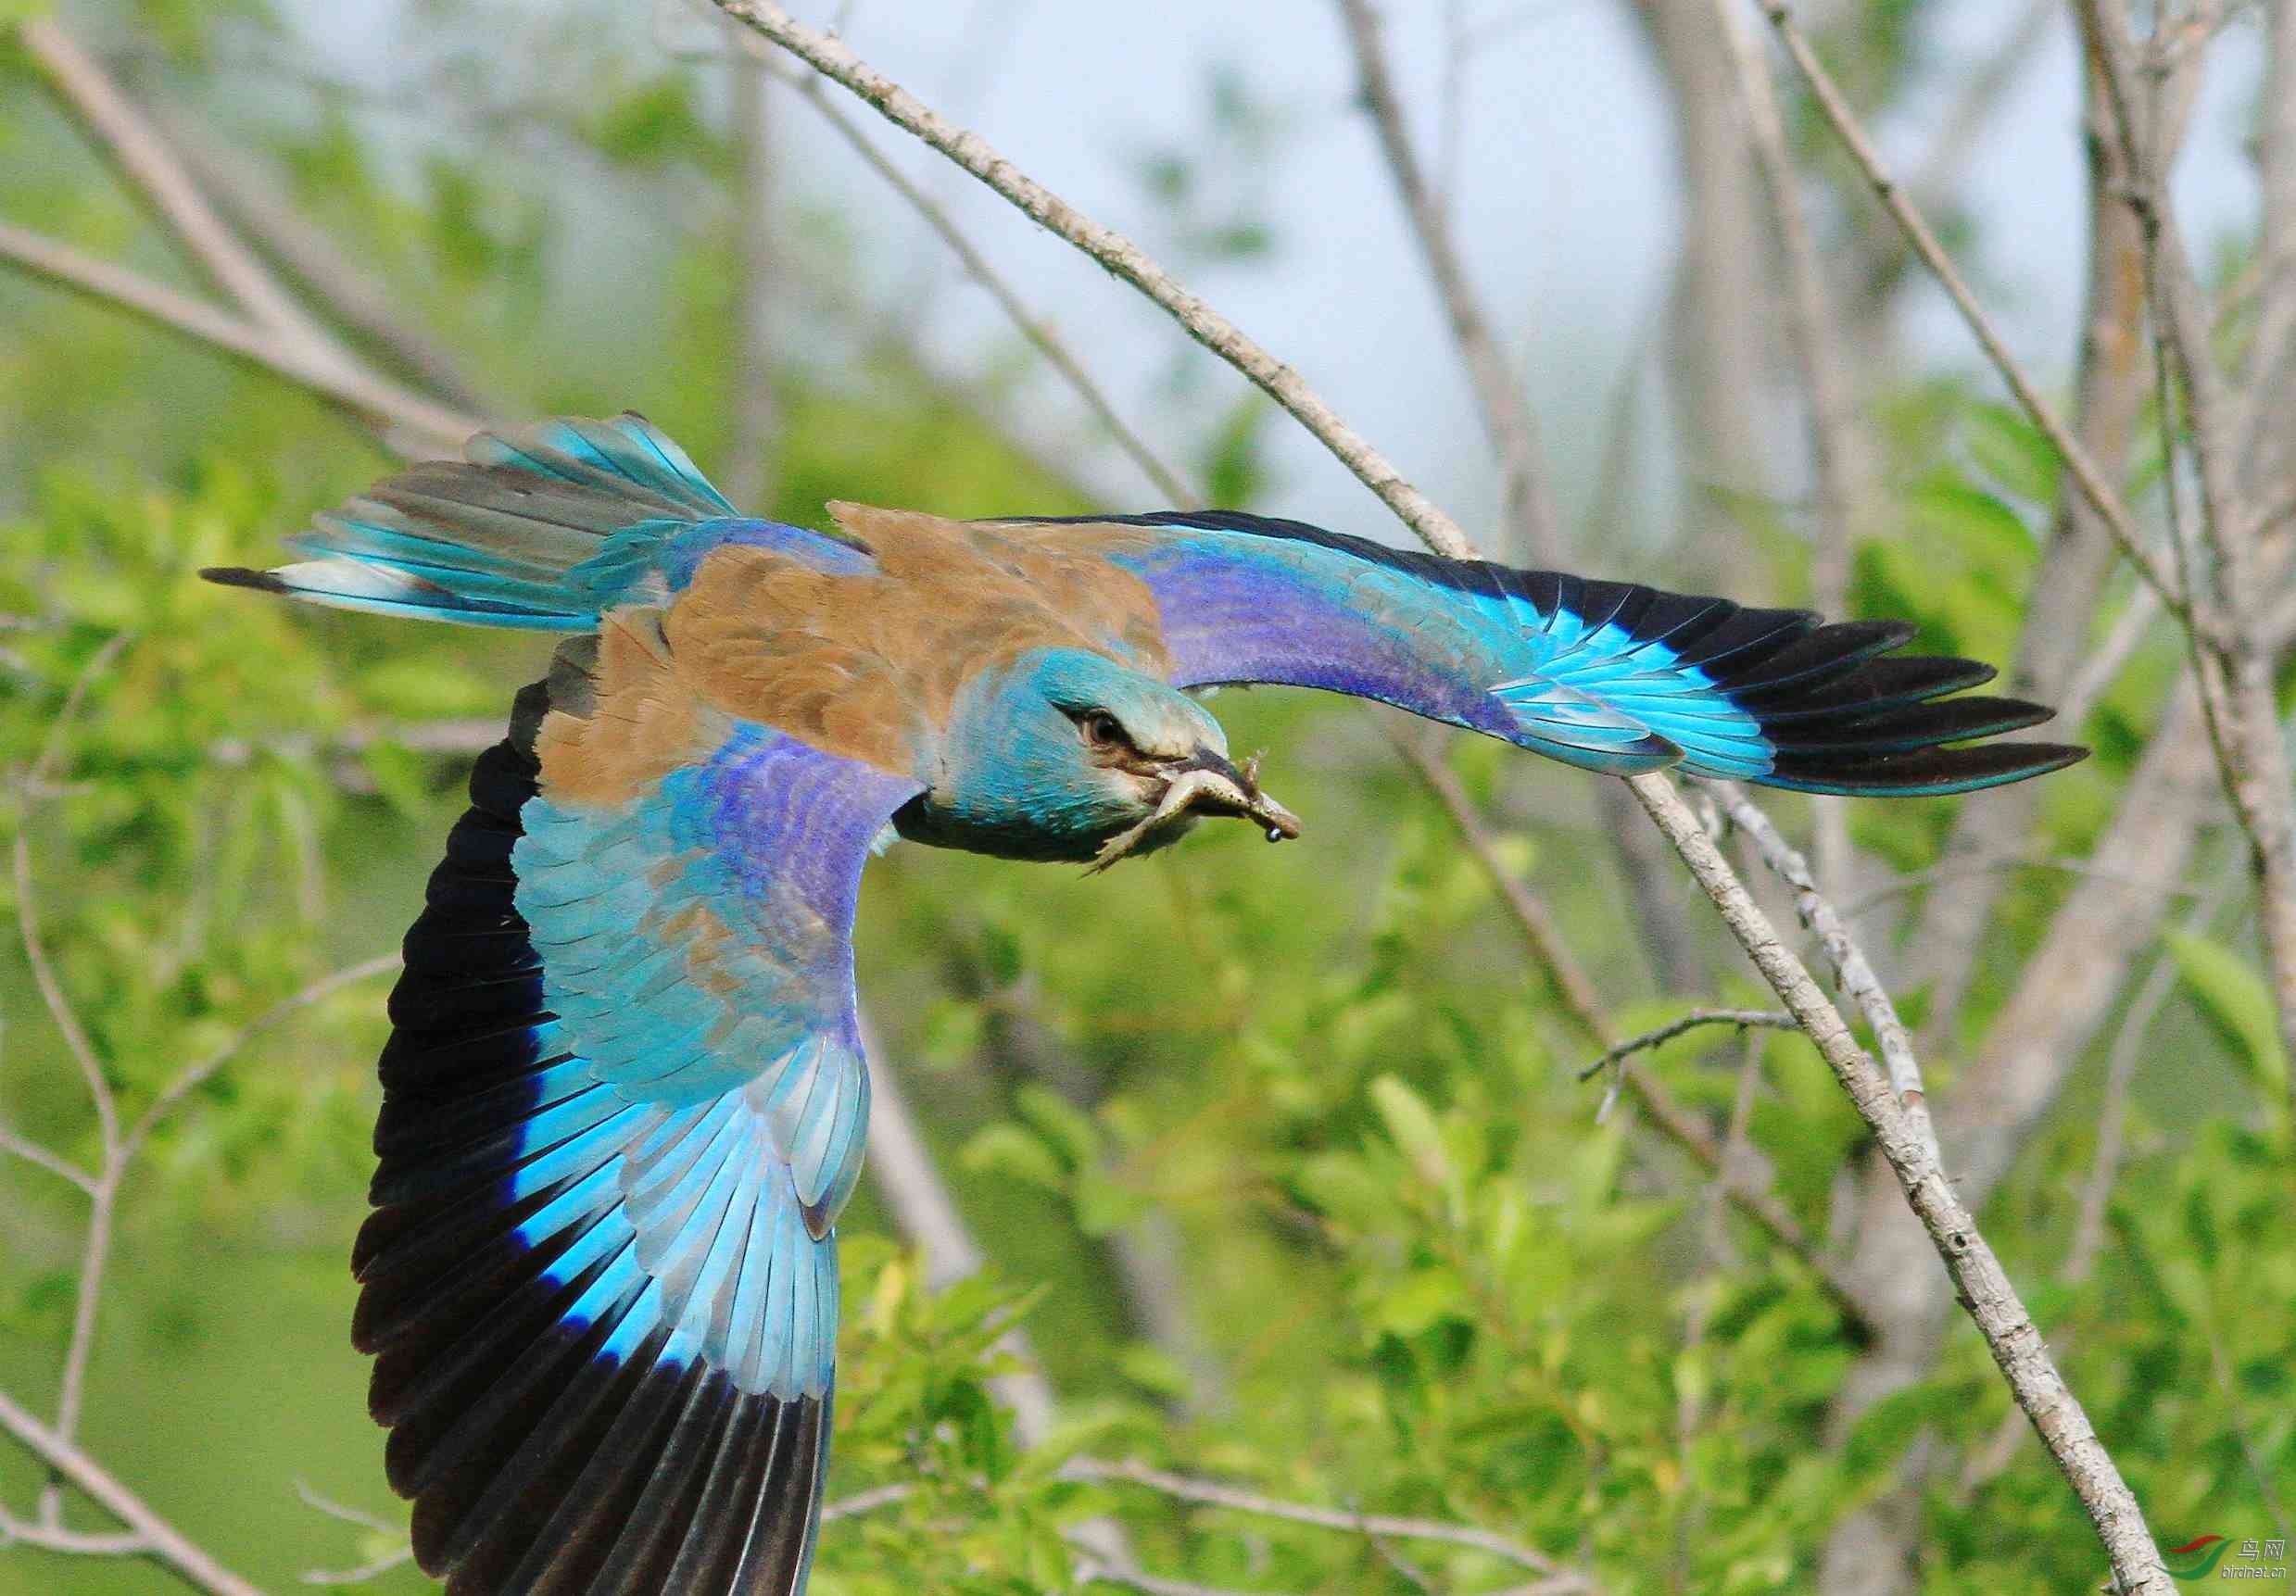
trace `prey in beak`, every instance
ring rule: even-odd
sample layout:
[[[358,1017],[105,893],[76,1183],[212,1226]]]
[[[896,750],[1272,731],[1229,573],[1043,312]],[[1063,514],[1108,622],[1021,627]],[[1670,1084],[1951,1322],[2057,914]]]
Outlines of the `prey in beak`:
[[[1255,752],[1239,767],[1220,753],[1201,748],[1185,760],[1164,767],[1160,773],[1167,783],[1154,809],[1146,818],[1105,842],[1086,870],[1088,874],[1104,871],[1166,828],[1196,815],[1228,815],[1250,819],[1263,828],[1269,843],[1298,837],[1302,828],[1296,817],[1257,786],[1260,756]]]

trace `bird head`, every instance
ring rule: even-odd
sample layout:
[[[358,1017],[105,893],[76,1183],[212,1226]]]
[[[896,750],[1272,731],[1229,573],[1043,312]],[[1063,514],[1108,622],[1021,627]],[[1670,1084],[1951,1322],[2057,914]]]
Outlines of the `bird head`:
[[[926,799],[940,839],[990,851],[1089,860],[1096,872],[1124,857],[1167,846],[1205,814],[1251,819],[1274,841],[1299,835],[1297,818],[1258,787],[1256,755],[1240,764],[1231,760],[1223,728],[1199,702],[1157,678],[1086,649],[1043,648],[1024,656],[1008,670],[976,681],[961,697],[945,737],[939,775]]]

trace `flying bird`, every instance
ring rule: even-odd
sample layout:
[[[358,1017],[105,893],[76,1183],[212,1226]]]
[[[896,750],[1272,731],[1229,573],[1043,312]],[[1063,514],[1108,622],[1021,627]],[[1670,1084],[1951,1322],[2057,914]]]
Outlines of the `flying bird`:
[[[1370,697],[1608,775],[1678,770],[1822,794],[1963,794],[2064,767],[2083,749],[1985,739],[2048,718],[2037,705],[1958,694],[1994,673],[1971,660],[1896,655],[1915,630],[1404,551],[1298,523],[1224,512],[970,521],[835,502],[827,532],[743,517],[658,429],[628,413],[473,437],[465,461],[422,464],[383,482],[288,541],[299,559],[272,571],[209,570],[209,578],[353,610],[564,635],[546,679],[518,694],[505,740],[479,759],[391,999],[371,1213],[355,1244],[355,1344],[374,1357],[371,1392],[394,1489],[412,1501],[415,1557],[454,1596],[796,1596],[807,1582],[827,1462],[839,1292],[835,1225],[860,1174],[870,1092],[856,1015],[852,931],[864,862],[895,838],[1010,858],[1106,865],[1167,846],[1203,816],[1241,816],[1279,840],[1301,830],[1191,689],[1279,683]]]

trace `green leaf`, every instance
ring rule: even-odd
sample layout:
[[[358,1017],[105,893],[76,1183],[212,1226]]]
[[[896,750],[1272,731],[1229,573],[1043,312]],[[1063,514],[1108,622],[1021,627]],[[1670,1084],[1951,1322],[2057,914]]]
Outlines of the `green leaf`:
[[[1023,1118],[1037,1128],[1072,1171],[1091,1168],[1101,1162],[1103,1139],[1098,1126],[1090,1116],[1055,1093],[1041,1086],[1030,1084],[1017,1089],[1014,1104]]]
[[[1009,1176],[1056,1193],[1066,1190],[1068,1173],[1058,1157],[1041,1137],[1019,1125],[1005,1122],[985,1126],[966,1141],[960,1154],[961,1165],[971,1172]]]
[[[1377,1297],[1369,1317],[1374,1327],[1406,1337],[1417,1335],[1442,1319],[1464,1316],[1470,1299],[1457,1273],[1444,1266],[1419,1271]]]
[[[2058,495],[2063,462],[2054,446],[2021,408],[1997,403],[1983,402],[1973,405],[1966,415],[1970,453],[1979,468],[2004,490],[2035,506],[2053,504]]]
[[[2202,1017],[2252,1079],[2268,1109],[2277,1112],[2283,1108],[2288,1089],[2289,1064],[2278,1036],[2277,1012],[2269,987],[2254,963],[2214,939],[2178,927],[2162,933]]]
[[[610,101],[598,114],[588,130],[593,144],[611,160],[636,166],[658,166],[682,159],[706,160],[715,156],[715,140],[693,105],[690,78],[684,74],[668,74],[630,89]]]
[[[1449,1156],[1432,1110],[1409,1086],[1393,1074],[1383,1074],[1371,1081],[1369,1091],[1391,1137],[1422,1179],[1438,1189],[1449,1189],[1454,1178]]]

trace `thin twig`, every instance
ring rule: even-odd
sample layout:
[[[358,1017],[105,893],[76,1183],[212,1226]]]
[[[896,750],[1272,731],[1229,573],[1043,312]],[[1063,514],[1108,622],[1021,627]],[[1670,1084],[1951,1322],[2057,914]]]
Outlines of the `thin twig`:
[[[92,1534],[16,1518],[0,1508],[0,1551],[19,1544],[66,1555],[114,1556],[144,1554],[152,1549],[146,1539],[138,1533]]]
[[[238,1029],[204,1058],[183,1069],[158,1094],[130,1128],[120,1143],[120,1161],[132,1160],[159,1122],[258,1037],[295,1013],[327,998],[343,987],[377,975],[397,972],[402,961],[397,952],[365,960],[320,977],[273,1005]]]
[[[118,1141],[119,1126],[116,1101],[93,1045],[46,954],[40,936],[32,873],[28,824],[20,818],[11,853],[19,933],[25,954],[44,1005],[80,1069],[93,1102],[107,1157]],[[54,784],[67,736],[94,685],[132,639],[132,634],[123,630],[104,641],[76,674],[28,773],[25,785],[32,792],[47,788]]]
[[[1373,1537],[1446,1543],[1471,1548],[1544,1575],[1572,1575],[1552,1559],[1532,1548],[1480,1527],[1441,1520],[1364,1514],[1280,1500],[1212,1480],[1176,1474],[1135,1461],[1112,1462],[1079,1456],[1062,1466],[1063,1477],[1104,1483],[1123,1483],[1142,1487],[1182,1501]],[[1572,1590],[1593,1590],[1593,1584],[1582,1574]]]
[[[1854,920],[1896,899],[1942,882],[2024,870],[2045,871],[2069,875],[2126,882],[2138,886],[2135,878],[2120,873],[2100,869],[2088,860],[2072,857],[2012,854],[1987,858],[1946,860],[1934,866],[1897,877],[1889,885],[1839,906],[1839,913],[1846,920]],[[2180,894],[2189,895],[2193,889],[2182,888]]]
[[[1619,1042],[1579,1071],[1578,1077],[1583,1083],[1636,1052],[1657,1048],[1692,1030],[1711,1025],[1729,1025],[1740,1028],[1798,1029],[1798,1023],[1792,1015],[1774,1012],[1739,1009],[1698,1009],[1661,1025]]]
[[[486,422],[482,420],[436,404],[370,373],[347,371],[296,346],[284,345],[259,325],[27,230],[0,221],[0,258],[104,305],[131,311],[147,322],[185,336],[286,380],[363,419],[412,434],[415,453],[450,452]]]
[[[2100,641],[2091,649],[2059,697],[2058,718],[2068,727],[2080,727],[2142,643],[2162,610],[2157,592],[2149,586],[2138,586],[2131,593],[2128,601]]]
[[[334,341],[312,320],[212,209],[204,195],[179,163],[175,150],[110,78],[99,62],[54,19],[33,19],[17,28],[18,39],[64,102],[99,141],[119,170],[146,195],[178,240],[254,322],[314,359],[346,365]]]
[[[204,126],[179,107],[146,94],[141,102],[142,112],[158,126],[186,171],[233,221],[284,268],[334,322],[356,333],[434,396],[473,416],[502,409],[438,338],[403,315],[390,290],[366,265],[297,208],[275,180],[244,150],[218,148]]]
[[[2122,1589],[2131,1596],[2171,1596],[2172,1589],[2137,1501],[2060,1372],[2010,1279],[1939,1162],[1933,1137],[1914,1122],[1893,1082],[1873,1065],[1798,959],[1786,948],[1669,781],[1653,773],[1629,783],[1699,879],[1753,961],[1797,1018],[1860,1112],[1940,1256],[2012,1391],[2094,1523]]]
[[[1855,1003],[1876,1037],[1893,1091],[1908,1122],[1933,1162],[1942,1162],[1911,1035],[1841,915],[1820,892],[1804,858],[1787,844],[1773,823],[1731,783],[1709,783],[1731,823],[1752,838],[1769,869],[1794,890],[1798,915],[1818,938],[1841,990]]]
[[[836,36],[806,26],[772,0],[713,0],[725,14],[738,18],[964,169],[1035,221],[1081,250],[1171,316],[1191,337],[1227,361],[1287,410],[1432,548],[1452,558],[1474,558],[1473,547],[1458,525],[1335,412],[1300,376],[1180,283],[1129,238],[1093,220],[1025,173],[976,133],[957,126],[863,61]]]
[[[959,227],[948,209],[881,151],[849,116],[822,92],[819,77],[807,73],[793,79],[798,93],[847,143],[863,161],[909,206],[955,257],[967,276],[991,298],[1014,327],[1069,386],[1110,439],[1175,508],[1195,508],[1203,502],[1201,495],[1128,423],[1107,395],[1081,366],[1048,321],[1032,311],[996,267]],[[745,49],[769,52],[771,47],[746,31],[740,36]]]
[[[1364,102],[1419,248],[1446,315],[1454,341],[1470,377],[1485,431],[1499,459],[1506,542],[1500,547],[1504,559],[1552,566],[1561,556],[1560,532],[1536,421],[1522,386],[1501,352],[1491,322],[1459,258],[1442,199],[1430,185],[1412,145],[1370,0],[1337,0],[1351,46]]]
[[[1920,211],[1892,174],[1793,18],[1792,6],[1780,0],[1761,0],[1762,9],[1810,87],[1820,109],[1914,250],[1947,292],[1999,373],[2049,440],[2124,554],[2181,620],[2189,612],[2173,573],[2142,537],[2126,507],[2012,353]]]
[[[96,1178],[81,1167],[0,1123],[0,1151],[23,1159],[93,1195],[97,1188]]]
[[[320,1586],[355,1585],[365,1583],[413,1560],[412,1547],[403,1538],[403,1526],[393,1524],[365,1511],[336,1502],[319,1492],[306,1481],[297,1478],[293,1487],[299,1500],[325,1515],[381,1536],[394,1538],[398,1542],[365,1563],[345,1570],[307,1570],[298,1577],[304,1583]]]

